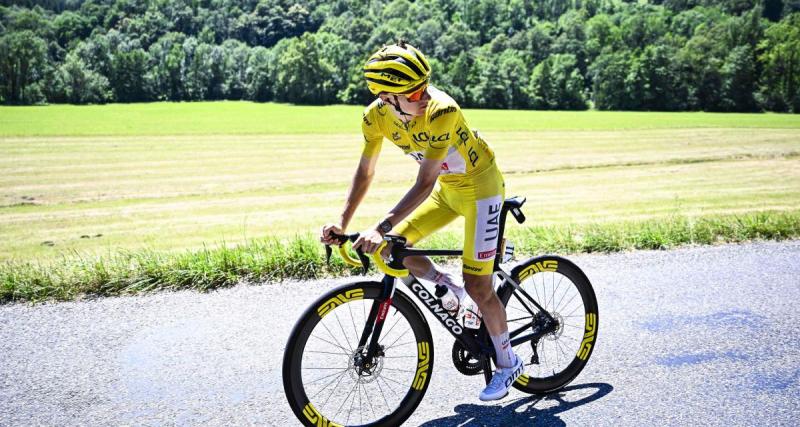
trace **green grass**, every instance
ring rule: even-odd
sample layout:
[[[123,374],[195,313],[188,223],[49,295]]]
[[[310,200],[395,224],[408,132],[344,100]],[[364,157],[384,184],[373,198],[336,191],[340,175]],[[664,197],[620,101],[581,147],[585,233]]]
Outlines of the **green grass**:
[[[79,106],[61,105],[18,107],[0,107],[0,136],[131,136],[243,134],[273,135],[304,134],[360,133],[359,116],[364,107],[356,106],[297,106],[269,103],[235,102],[198,102],[194,103],[152,103]],[[800,116],[781,114],[664,113],[636,112],[607,112],[597,111],[575,112],[514,111],[496,110],[467,110],[466,115],[471,125],[484,131],[613,130],[697,128],[800,128]]]
[[[321,267],[321,250],[308,234],[337,219],[361,149],[359,106],[303,107],[240,102],[170,103],[92,106],[0,107],[0,259],[5,300],[68,299],[81,295],[117,295],[152,289],[204,288],[228,285],[242,279],[305,278],[344,272],[340,263],[328,270]],[[672,247],[676,244],[795,237],[800,199],[800,116],[771,114],[749,115],[690,113],[555,112],[467,110],[466,118],[484,133],[505,176],[507,195],[526,195],[527,228],[509,231],[525,253]],[[418,166],[386,142],[373,184],[350,228],[352,232],[373,224],[404,195],[413,181]],[[428,244],[458,247],[463,225],[458,220],[430,239]]]
[[[60,257],[75,251],[88,255],[149,248],[161,251],[196,249],[226,241],[230,246],[256,238],[289,236],[308,232],[337,219],[362,145],[358,134],[325,135],[133,137],[31,137],[0,140],[0,260]],[[602,131],[486,132],[505,176],[508,195],[525,195],[530,199],[526,209],[532,224],[553,225],[658,218],[675,214],[699,216],[769,209],[778,210],[800,206],[800,131],[791,129],[664,129],[658,130]],[[352,225],[353,231],[373,223],[399,200],[411,185],[417,166],[387,142],[379,162],[377,176]]]
[[[164,290],[192,289],[202,291],[231,286],[245,280],[273,280],[289,278],[309,279],[327,275],[339,275],[355,271],[344,266],[335,254],[331,264],[326,266],[322,249],[314,237],[307,235],[281,241],[272,239],[252,241],[244,245],[168,254],[150,250],[119,253],[101,258],[85,258],[71,257],[45,262],[0,262],[0,303],[19,301],[68,300],[90,297],[125,295]],[[723,215],[696,218],[678,216],[665,220],[632,221],[616,223],[509,228],[509,238],[516,243],[518,260],[530,255],[548,253],[605,252],[635,249],[665,249],[687,244],[711,244],[723,242],[738,242],[756,239],[783,239],[800,237],[800,211],[785,212],[761,212],[742,215]],[[461,241],[456,233],[437,234],[422,247],[458,247]]]

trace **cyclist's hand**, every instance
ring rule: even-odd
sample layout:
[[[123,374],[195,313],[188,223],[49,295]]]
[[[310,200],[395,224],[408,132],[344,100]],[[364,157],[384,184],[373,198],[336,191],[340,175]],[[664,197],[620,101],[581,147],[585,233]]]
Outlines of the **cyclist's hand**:
[[[353,245],[353,249],[361,249],[364,253],[369,254],[374,253],[377,249],[383,242],[383,236],[378,230],[373,229],[362,232],[356,241]]]
[[[335,245],[339,244],[338,240],[332,237],[332,233],[338,234],[340,235],[344,233],[341,227],[335,224],[326,224],[322,229],[320,237],[320,241],[325,244],[330,245]]]

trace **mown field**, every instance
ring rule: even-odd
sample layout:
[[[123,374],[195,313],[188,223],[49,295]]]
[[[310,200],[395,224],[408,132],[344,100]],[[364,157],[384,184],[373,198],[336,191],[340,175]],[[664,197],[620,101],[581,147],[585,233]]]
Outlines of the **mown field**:
[[[325,222],[336,221],[361,148],[359,107],[292,107],[284,104],[218,103],[0,108],[0,260],[20,262],[113,255],[126,251],[182,251],[233,245],[266,237],[289,239],[314,233]],[[655,224],[725,216],[735,222],[737,215],[787,213],[790,229],[800,214],[800,116],[688,113],[466,111],[471,126],[480,129],[497,153],[497,161],[506,176],[508,195],[528,196],[526,227],[537,226],[555,230],[646,221]],[[376,179],[352,227],[353,231],[377,221],[407,190],[415,176],[416,164],[385,142]],[[457,244],[458,234],[450,234],[438,241]],[[517,226],[515,236],[533,236]],[[459,224],[452,224],[447,231],[458,230]]]

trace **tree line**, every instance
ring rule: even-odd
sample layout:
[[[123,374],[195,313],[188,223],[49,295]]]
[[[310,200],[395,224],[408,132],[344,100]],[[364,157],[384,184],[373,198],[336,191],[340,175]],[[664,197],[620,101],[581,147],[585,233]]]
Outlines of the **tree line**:
[[[403,37],[426,53],[433,67],[432,81],[466,107],[532,109],[673,110],[800,112],[800,0],[417,0],[13,0],[0,0],[0,102],[7,104],[74,103],[217,100],[223,99],[288,102],[302,104],[367,103],[370,99],[360,71],[366,58],[380,46]]]

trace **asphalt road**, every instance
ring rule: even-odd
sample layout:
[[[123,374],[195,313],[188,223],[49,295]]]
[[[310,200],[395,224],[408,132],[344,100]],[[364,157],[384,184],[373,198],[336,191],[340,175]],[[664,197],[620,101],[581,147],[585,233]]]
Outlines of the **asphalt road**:
[[[596,348],[584,372],[564,392],[541,399],[514,392],[500,402],[486,405],[477,399],[482,377],[461,377],[450,363],[451,339],[441,327],[433,323],[436,363],[426,398],[406,425],[442,426],[523,425],[796,425],[800,412],[800,354],[797,342],[800,295],[800,241],[795,241],[572,257],[592,280],[599,300],[600,322]],[[346,280],[242,286],[205,294],[182,292],[69,303],[0,306],[0,425],[297,425],[283,394],[280,370],[283,350],[291,327],[303,309],[323,291]]]

